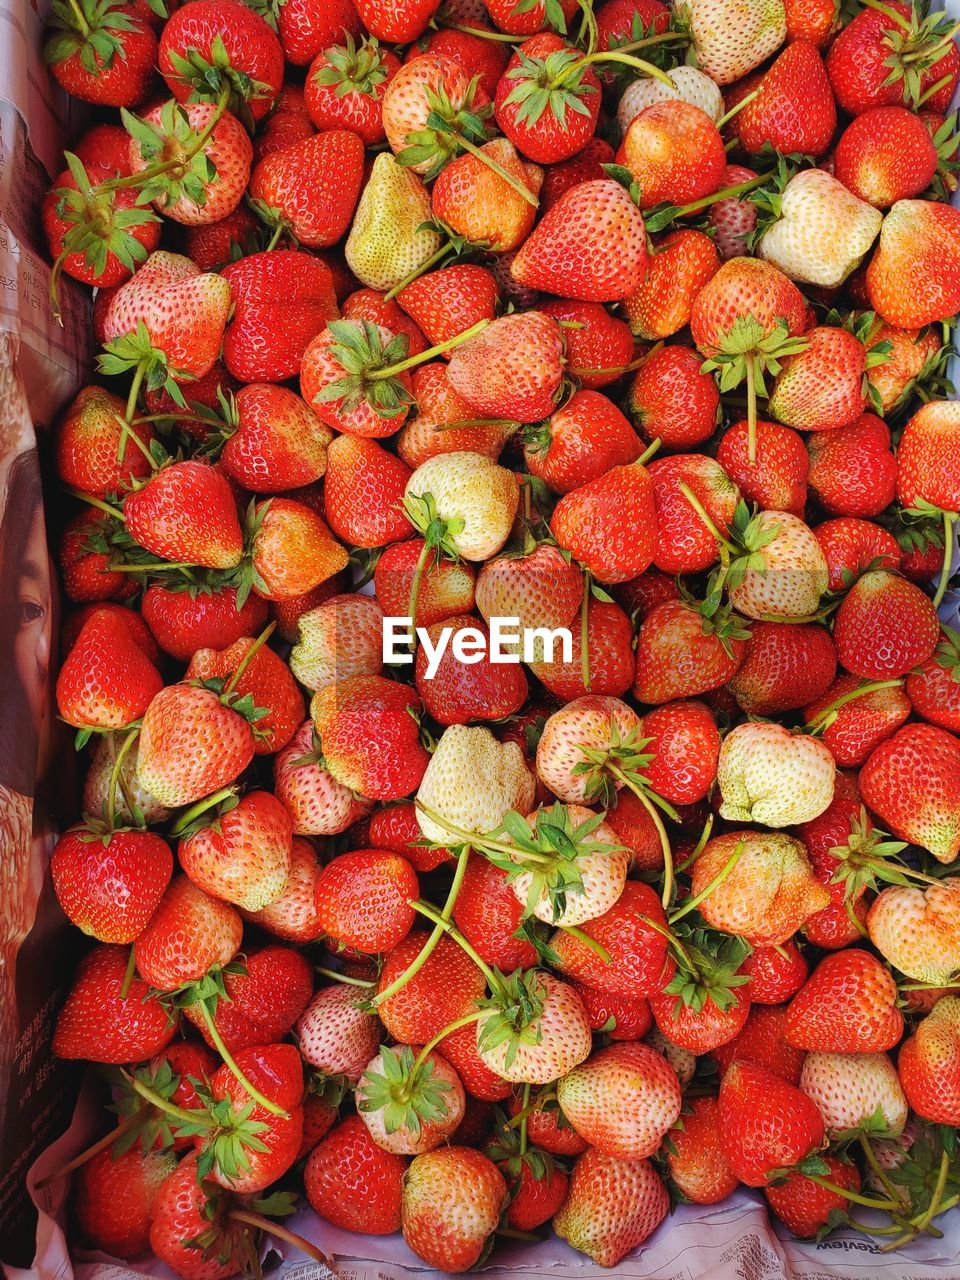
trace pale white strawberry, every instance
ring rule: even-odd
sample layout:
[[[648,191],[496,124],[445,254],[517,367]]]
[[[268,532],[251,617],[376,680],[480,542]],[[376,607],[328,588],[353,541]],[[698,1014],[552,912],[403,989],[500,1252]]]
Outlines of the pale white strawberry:
[[[586,695],[570,702],[547,719],[537,750],[536,763],[537,774],[545,786],[562,801],[582,804],[591,800],[589,775],[579,768],[588,762],[583,750],[603,752],[622,742],[639,728],[640,718],[635,711],[619,698],[597,695]]]
[[[821,169],[806,169],[791,178],[781,196],[780,217],[761,235],[757,252],[794,281],[829,287],[839,286],[860,264],[879,233],[883,217],[881,212],[854,195],[832,175]]]
[[[579,1159],[574,1169],[566,1200],[553,1220],[553,1229],[559,1237],[603,1267],[612,1268],[649,1236],[666,1217],[670,1207],[670,1197],[663,1182],[650,1160],[623,1160],[589,1148]]]
[[[453,725],[445,730],[431,756],[416,796],[418,822],[425,839],[446,846],[457,841],[456,830],[482,835],[497,829],[509,811],[528,812],[533,802],[534,780],[524,761],[522,751],[516,743],[500,743],[487,728]]]
[[[563,927],[575,927],[606,913],[619,899],[624,887],[630,856],[611,827],[602,822],[589,834],[588,847],[580,846],[574,860],[558,854],[558,861],[574,865],[582,885],[580,889],[570,888],[565,892],[562,910],[558,911],[547,886],[543,886],[532,908],[532,914],[547,923]],[[574,830],[582,823],[595,817],[592,811],[579,805],[545,807],[526,817],[532,833],[544,826],[558,823],[558,809],[563,809],[563,816]],[[536,872],[523,872],[511,880],[511,886],[518,900],[529,908]]]
[[[950,878],[925,888],[901,886],[890,886],[882,890],[873,903],[867,918],[867,927],[871,941],[880,953],[893,967],[913,980],[947,986],[960,970],[960,879]]]
[[[729,733],[722,744],[718,764],[717,779],[722,799],[720,813],[725,819],[736,822],[751,822],[777,828],[809,821],[823,813],[833,798],[836,774],[835,760],[823,742],[816,738],[793,733],[778,723],[751,722],[739,725]]]
[[[120,823],[133,822],[133,817],[127,809],[125,795],[129,795],[134,804],[141,810],[147,825],[162,824],[173,811],[162,805],[139,781],[136,775],[137,747],[135,742],[126,753],[120,765],[119,776],[124,789],[118,784],[113,799],[116,815]],[[105,818],[111,777],[116,759],[120,735],[107,734],[96,738],[96,748],[84,783],[83,800],[83,813]]]
[[[665,1058],[678,1078],[682,1086],[688,1085],[696,1073],[697,1058],[691,1051],[675,1044],[666,1038],[658,1028],[654,1027],[645,1038],[645,1043]]]
[[[345,830],[369,812],[371,805],[360,800],[353,791],[338,782],[322,764],[315,741],[312,720],[306,720],[285,748],[276,755],[274,763],[274,793],[292,817],[294,835],[335,835]]]
[[[621,98],[617,111],[617,118],[623,135],[640,112],[655,102],[678,99],[699,107],[715,122],[720,119],[724,112],[723,97],[717,83],[702,71],[690,66],[680,66],[664,73],[673,85],[672,89],[661,81],[648,76],[642,76],[628,85]]]
[[[380,675],[382,670],[383,624],[384,612],[375,598],[361,594],[336,595],[298,618],[298,643],[290,650],[289,665],[294,675],[304,686],[313,692],[354,675]]]
[[[908,1105],[893,1064],[886,1053],[834,1053],[808,1052],[801,1071],[800,1088],[818,1107],[829,1135],[834,1136],[843,1132],[872,1124],[875,1113],[882,1117],[882,1130],[886,1136],[895,1136],[902,1132],[908,1113]]]
[[[526,976],[540,1010],[528,1024],[510,1029],[498,1043],[488,1044],[498,1020],[505,1016],[496,1008],[485,1011],[477,1025],[479,1055],[489,1068],[504,1079],[517,1083],[543,1084],[558,1080],[587,1058],[592,1048],[592,1033],[587,1013],[582,1001],[572,986],[545,972],[537,971]]]
[[[764,619],[771,615],[773,620],[802,617],[815,612],[828,584],[828,571],[825,557],[818,541],[808,526],[796,516],[783,511],[767,510],[758,513],[753,523],[761,539],[772,532],[772,538],[755,553],[763,560],[763,567],[748,568],[740,581],[728,590],[729,601],[737,611],[751,618]]]
[[[422,533],[426,533],[430,523],[430,516],[425,505],[429,499],[437,517],[447,525],[445,545],[449,544],[457,555],[471,561],[487,560],[502,548],[509,537],[519,503],[519,487],[513,473],[484,455],[471,452],[453,452],[432,457],[415,470],[407,482],[404,507]]]
[[[355,1093],[357,1109],[373,1140],[383,1149],[399,1155],[417,1155],[436,1148],[449,1138],[464,1116],[465,1094],[459,1077],[447,1060],[435,1051],[429,1052],[423,1064],[417,1065],[418,1048],[398,1045],[393,1047],[382,1046],[363,1071]]]
[[[440,247],[441,237],[436,231],[423,227],[432,217],[429,194],[417,174],[399,164],[390,152],[382,152],[375,157],[369,178],[362,191],[344,251],[347,262],[353,274],[368,287],[387,292],[423,267]]]
[[[680,1083],[671,1065],[655,1050],[639,1042],[628,1042],[601,1049],[561,1079],[557,1086],[558,1102],[566,1118],[589,1144],[605,1154],[627,1159],[639,1159],[655,1154],[664,1135],[679,1118],[681,1107]]]
[[[677,14],[687,25],[691,33],[697,66],[719,85],[727,85],[741,78],[763,62],[782,45],[786,37],[786,18],[783,0],[673,0]]]
[[[296,1035],[302,1055],[306,1062],[327,1076],[344,1076],[354,1087],[377,1050],[381,1029],[378,1018],[363,1008],[364,994],[362,990],[339,983],[316,992],[296,1026]]]

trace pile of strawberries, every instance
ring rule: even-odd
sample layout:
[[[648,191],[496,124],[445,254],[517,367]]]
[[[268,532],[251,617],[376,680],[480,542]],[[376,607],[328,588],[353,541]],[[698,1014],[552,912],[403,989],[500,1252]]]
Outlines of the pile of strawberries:
[[[55,302],[64,274],[93,286],[99,377],[67,407],[54,438],[56,470],[72,505],[58,552],[69,613],[56,699],[86,764],[82,820],[59,840],[50,868],[63,912],[93,939],[56,1025],[55,1053],[102,1065],[114,1117],[97,1145],[70,1163],[82,1241],[123,1259],[150,1250],[183,1278],[219,1280],[255,1267],[263,1232],[324,1255],[281,1225],[299,1195],[337,1228],[402,1236],[431,1269],[471,1270],[498,1237],[558,1236],[607,1267],[641,1244],[679,1199],[709,1206],[746,1184],[799,1237],[853,1223],[890,1249],[913,1240],[960,1200],[960,635],[939,623],[960,504],[960,409],[944,376],[960,289],[958,141],[948,109],[960,72],[953,22],[897,0],[675,0],[308,0],[188,0],[56,0],[47,53],[53,75],[74,96],[113,110],[78,139],[43,206]],[[493,663],[486,648],[491,621],[507,617],[533,637],[525,662]],[[408,617],[421,632],[385,666],[384,619]]]

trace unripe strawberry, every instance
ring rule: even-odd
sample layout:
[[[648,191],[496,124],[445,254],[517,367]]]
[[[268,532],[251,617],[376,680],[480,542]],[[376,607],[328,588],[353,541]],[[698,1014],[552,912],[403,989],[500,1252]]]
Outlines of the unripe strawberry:
[[[289,659],[290,668],[300,683],[312,691],[354,675],[380,675],[382,667],[383,610],[375,600],[363,594],[336,595],[317,607],[301,615],[298,621],[298,642],[292,649]]]
[[[801,1072],[800,1087],[819,1109],[828,1135],[832,1136],[866,1126],[878,1113],[884,1130],[892,1137],[902,1132],[908,1113],[908,1106],[894,1066],[886,1053],[842,1053],[812,1052],[807,1055]]]
[[[840,286],[862,261],[879,233],[883,217],[879,210],[859,199],[828,173],[820,169],[807,169],[790,178],[780,198],[780,217],[760,236],[758,253],[795,281],[829,287]]]
[[[631,1042],[599,1050],[560,1080],[557,1087],[558,1103],[571,1124],[591,1145],[604,1154],[626,1159],[640,1159],[655,1154],[664,1135],[679,1117],[681,1102],[680,1086],[674,1071],[664,1058],[646,1045]]]
[[[456,554],[473,561],[487,560],[503,547],[510,533],[519,502],[519,488],[512,473],[483,455],[465,452],[434,456],[416,469],[407,482],[404,499],[405,508],[425,532],[434,517],[446,523],[448,541]]]
[[[867,921],[870,940],[880,953],[893,967],[914,980],[935,985],[948,985],[960,966],[960,880],[951,878],[926,888],[891,885],[882,890],[871,906]]]
[[[383,152],[375,157],[369,179],[362,191],[344,251],[349,268],[368,287],[387,292],[426,264],[439,247],[441,241],[438,232],[423,227],[431,218],[430,197],[418,176],[408,168],[401,166],[390,152]]]
[[[720,815],[733,822],[754,822],[777,828],[810,821],[825,810],[833,797],[836,768],[833,757],[823,743],[814,738],[793,734],[781,724],[756,722],[739,725],[725,738],[720,754],[717,777],[722,798]]]
[[[499,743],[487,728],[453,725],[445,730],[431,756],[417,794],[417,818],[426,840],[446,845],[454,837],[446,823],[467,832],[483,834],[498,828],[505,814],[512,810],[528,812],[532,804],[534,789],[533,779],[524,762],[523,755],[516,743]]]

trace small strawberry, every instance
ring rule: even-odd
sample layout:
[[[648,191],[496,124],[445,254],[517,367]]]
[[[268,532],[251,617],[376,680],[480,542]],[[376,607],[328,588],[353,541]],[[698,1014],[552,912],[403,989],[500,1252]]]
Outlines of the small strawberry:
[[[99,946],[85,956],[79,966],[64,1004],[58,1015],[51,1050],[57,1057],[115,1064],[140,1062],[165,1048],[174,1037],[177,1019],[152,993],[148,981],[134,975],[128,985],[125,980],[130,949],[117,946]]]
[[[213,1019],[217,1032],[233,1055],[255,1046],[273,1043],[287,1036],[302,1013],[312,992],[312,971],[303,954],[289,947],[267,946],[247,952],[240,972],[228,972],[223,975],[224,999],[218,1001]],[[185,1016],[197,1025],[208,1044],[213,1047],[214,1037],[197,1002],[186,1006]]]
[[[533,165],[520,159],[512,142],[504,138],[497,138],[482,144],[479,157],[469,152],[453,159],[438,176],[433,187],[431,198],[433,216],[456,234],[475,245],[488,245],[494,252],[505,253],[519,249],[529,235],[536,216],[536,201],[540,175]]]
[[[506,814],[512,810],[525,813],[532,808],[535,783],[525,763],[523,752],[516,742],[498,742],[487,728],[455,725],[445,729],[429,761],[417,794],[417,817],[424,838],[443,847],[459,829],[472,834],[486,834],[500,827]]]
[[[417,1155],[435,1149],[450,1138],[464,1117],[465,1099],[463,1087],[454,1069],[440,1054],[433,1050],[416,1054],[410,1046],[394,1047],[383,1046],[367,1065],[356,1089],[357,1108],[372,1137],[383,1149],[401,1155]]]
[[[737,1180],[730,1171],[721,1147],[718,1125],[718,1106],[716,1098],[706,1095],[690,1099],[690,1114],[684,1114],[679,1122],[668,1134],[665,1142],[667,1167],[671,1180],[687,1201],[697,1204],[714,1204],[726,1199],[738,1185]]]
[[[795,40],[788,44],[761,78],[754,97],[739,114],[735,127],[740,143],[749,154],[757,154],[766,145],[781,153],[801,152],[816,156],[822,155],[829,147],[836,129],[837,117],[833,94],[821,57],[814,45],[805,40]]]
[[[150,1246],[151,1215],[160,1187],[177,1166],[173,1152],[159,1151],[144,1151],[135,1146],[121,1153],[112,1146],[100,1151],[79,1169],[76,1179],[74,1209],[82,1236],[95,1248],[118,1258],[131,1258],[147,1251]]]
[[[908,1115],[908,1107],[895,1069],[887,1054],[862,1052],[838,1053],[816,1051],[807,1054],[801,1073],[800,1087],[819,1109],[828,1135],[832,1137],[853,1130],[871,1128],[886,1136],[897,1136],[902,1132]]]
[[[321,870],[315,888],[318,923],[322,932],[338,945],[371,954],[389,951],[398,945],[412,928],[415,916],[407,901],[420,896],[417,876],[410,864],[399,855],[378,849],[361,849],[339,855]]]
[[[634,353],[634,343],[628,327],[623,321],[613,316],[600,304],[580,301],[550,300],[540,306],[542,312],[558,321],[573,321],[581,327],[565,329],[566,352],[569,374],[577,379],[583,389],[597,390],[617,380],[626,366],[630,364]]]
[[[302,697],[286,663],[272,650],[265,645],[254,649],[255,641],[244,637],[221,651],[200,648],[192,657],[185,678],[202,682],[220,680],[226,683],[236,676],[232,691],[241,699],[249,695],[257,708],[264,712],[256,720],[255,754],[273,754],[287,745],[303,718],[304,706]]]
[[[536,1084],[549,1083],[566,1074],[589,1056],[592,1047],[590,1026],[583,1004],[572,986],[541,970],[517,971],[494,992],[477,1024],[477,1045],[481,1059],[497,1074],[512,1082]]]
[[[875,107],[857,116],[846,128],[838,141],[835,153],[835,174],[855,195],[879,208],[888,208],[899,200],[920,196],[930,185],[938,166],[938,156],[930,135],[919,116],[903,107],[894,105]]]
[[[537,422],[552,413],[562,379],[563,344],[559,324],[552,318],[536,310],[502,316],[455,351],[449,363],[448,376],[453,389],[471,405],[479,416],[505,417],[522,422]]]
[[[726,157],[721,137],[714,121],[699,107],[678,98],[655,103],[645,108],[629,125],[617,154],[617,163],[629,170],[639,187],[640,208],[649,209],[663,201],[682,206],[712,194],[719,189],[726,169]]]
[[[272,497],[258,504],[252,503],[248,514],[249,542],[249,563],[242,566],[239,580],[245,585],[249,580],[254,591],[265,599],[278,600],[307,594],[345,568],[349,558],[346,549],[334,539],[328,527],[317,513],[305,504],[286,497]]]
[[[142,547],[163,559],[218,569],[232,569],[239,563],[244,548],[233,491],[224,475],[212,467],[189,458],[160,469],[142,486],[129,495],[123,505],[127,532]]]
[[[759,254],[793,280],[830,288],[840,285],[858,266],[877,238],[883,218],[879,211],[858,198],[829,173],[820,169],[807,169],[790,178],[779,197],[779,216],[762,233],[757,243]]]
[[[138,936],[134,950],[138,971],[146,982],[161,991],[173,991],[186,984],[195,983],[206,976],[212,968],[229,964],[239,950],[242,934],[242,922],[233,907],[206,894],[183,874],[172,880],[148,925]]]
[[[585,628],[586,656],[583,652],[584,627],[573,626],[569,662],[554,647],[553,659],[547,662],[545,650],[537,643],[533,661],[528,664],[531,671],[550,692],[565,700],[575,699],[590,693],[619,697],[629,689],[634,678],[633,628],[629,616],[617,604],[600,599],[591,593],[587,598]],[[573,566],[565,565],[565,577]],[[536,625],[544,626],[543,619]]]
[[[957,676],[960,665],[960,636],[954,629],[942,624],[940,641],[933,655],[915,670],[908,673],[905,682],[905,692],[914,710],[925,720],[941,728],[960,734],[960,681]]]
[[[222,466],[229,476],[246,489],[263,493],[280,492],[311,483],[320,478],[326,468],[327,452],[333,433],[322,424],[313,410],[299,397],[285,388],[266,384],[251,384],[240,389],[234,400],[235,412],[231,412],[231,431],[221,454]]]
[[[624,466],[637,460],[641,452],[641,445],[628,421],[611,400],[597,391],[578,390],[542,423],[528,428],[523,434],[524,458],[531,474],[542,480],[553,492],[563,495],[592,480],[597,479],[613,467]]]
[[[816,699],[804,708],[804,721],[818,733],[840,767],[852,768],[859,767],[879,744],[891,736],[909,717],[911,704],[898,681],[890,681],[891,686],[871,690],[869,684],[865,688],[858,676],[843,673]]]
[[[833,634],[839,662],[849,672],[871,681],[884,681],[902,676],[931,657],[939,640],[939,628],[936,611],[928,596],[916,585],[887,570],[872,570],[862,575],[847,592],[835,617]]]
[[[592,67],[579,52],[554,33],[535,34],[515,50],[497,87],[494,103],[494,112],[497,125],[523,155],[541,165],[568,159],[581,151],[595,132],[600,105],[600,85]]]
[[[873,413],[862,413],[849,424],[839,429],[816,431],[808,438],[809,483],[821,504],[830,515],[872,518],[877,516],[893,501],[898,473],[898,461],[891,452],[889,428]]]
[[[429,640],[435,651],[444,631],[450,636],[447,648],[434,665],[428,657],[425,642],[417,651],[414,670],[415,684],[428,714],[441,725],[462,724],[475,721],[498,720],[515,714],[527,700],[528,684],[519,663],[499,664],[489,659],[490,633],[484,622],[472,616],[455,615],[427,629]],[[457,656],[453,646],[459,643],[481,645],[480,660],[465,666]]]
[[[456,452],[480,453],[497,462],[516,425],[508,419],[494,419],[487,421],[476,418],[474,409],[451,386],[444,361],[424,364],[413,372],[412,391],[418,410],[416,417],[407,421],[397,440],[397,454],[414,469],[438,454]]]
[[[587,922],[582,931],[589,941],[583,941],[569,933],[558,931],[550,941],[559,958],[558,968],[567,976],[586,986],[606,994],[634,999],[645,998],[660,992],[672,971],[668,961],[663,910],[651,886],[628,879],[620,897],[606,913]],[[591,945],[589,940],[599,945],[612,958],[606,962]]]
[[[828,589],[833,592],[838,591],[870,566],[895,570],[899,568],[901,552],[895,538],[883,527],[870,521],[851,517],[841,517],[820,523],[812,529],[826,558],[828,569]]]
[[[249,791],[238,800],[233,796],[226,804],[206,813],[180,835],[178,854],[181,867],[195,884],[213,896],[255,912],[276,900],[282,894],[289,873],[292,844],[292,826],[290,816],[282,803],[267,791]]]
[[[336,1125],[311,1153],[304,1171],[305,1193],[312,1208],[319,1216],[338,1228],[373,1235],[389,1235],[399,1231],[401,1222],[401,1200],[405,1163],[401,1157],[385,1151],[374,1142],[360,1117],[352,1114]]]
[[[403,461],[390,453],[374,440],[343,434],[334,439],[328,452],[323,494],[323,511],[333,533],[344,542],[361,548],[378,548],[401,540],[409,534],[409,524],[400,508],[406,487],[413,473]]]
[[[744,658],[749,632],[735,615],[716,615],[709,619],[691,604],[681,600],[668,600],[654,608],[641,625],[637,647],[637,663],[634,684],[636,696],[645,703],[656,704],[668,702],[675,698],[692,697],[720,687],[734,675]]]
[[[600,582],[606,585],[626,581],[643,572],[651,564],[655,552],[658,526],[652,479],[648,471],[638,462],[630,465],[613,467],[603,475],[571,491],[559,501],[551,519],[551,530],[561,548],[569,552]]]
[[[299,243],[313,248],[329,246],[337,242],[347,230],[360,193],[363,173],[363,146],[360,138],[348,129],[329,129],[267,156],[258,163],[252,174],[249,190],[255,209],[266,211],[269,218],[290,231]]]
[[[771,389],[768,401],[769,412],[776,418],[793,429],[822,431],[851,426],[863,412],[865,400],[865,374],[868,356],[863,344],[856,335],[841,327],[818,326],[806,332],[807,345],[804,350],[785,359]]]
[[[700,231],[682,229],[666,233],[655,244],[646,264],[646,271],[638,287],[624,300],[623,308],[632,332],[636,337],[649,341],[668,338],[689,324],[694,299],[720,267],[720,261],[711,239]]]
[[[419,742],[417,717],[423,710],[417,694],[403,686],[379,676],[357,676],[342,680],[321,690],[314,696],[311,706],[312,719],[321,744],[326,767],[336,779],[360,795],[382,800],[400,799],[415,790],[422,780],[429,757]]]
[[[296,1025],[296,1037],[304,1060],[327,1078],[343,1077],[352,1087],[356,1086],[366,1066],[377,1051],[380,1029],[376,1016],[364,1008],[362,993],[358,989],[337,983],[319,990],[308,1003]]]
[[[829,632],[821,625],[772,622],[756,622],[751,628],[742,664],[727,683],[741,710],[751,716],[770,716],[795,709],[826,694],[836,671],[836,653]]]
[[[237,588],[227,586],[205,589],[201,586],[195,593],[184,588],[154,582],[144,593],[141,606],[143,617],[162,650],[182,662],[187,662],[197,650],[205,648],[219,649],[228,647],[240,638],[254,636],[261,630],[267,620],[267,604],[259,597],[252,594],[239,606]]]
[[[871,1053],[893,1048],[903,1035],[903,1018],[897,1006],[897,988],[888,971],[870,953],[858,948],[851,948],[824,957],[789,1005],[786,1017],[785,1035],[788,1042],[798,1048],[836,1053]]]
[[[451,938],[441,937],[417,972],[404,980],[403,985],[391,990],[421,953],[429,935],[420,930],[414,930],[386,957],[379,979],[375,1008],[390,1035],[401,1044],[431,1039],[459,1018],[476,1011],[476,1002],[484,997],[485,986],[484,975]]]
[[[314,58],[307,73],[305,89],[305,104],[314,125],[320,131],[348,129],[357,134],[366,146],[373,146],[384,139],[381,104],[386,84],[399,68],[399,60],[393,52],[381,47],[374,37],[356,44],[352,33],[340,32],[336,44],[321,47]]]
[[[960,1043],[960,1001],[953,995],[938,1000],[929,1014],[919,1022],[913,1033],[901,1046],[897,1066],[901,1085],[912,1110],[924,1119],[939,1124],[955,1125],[960,1114],[960,1099],[958,1095],[956,1067]]]
[[[500,550],[508,539],[519,504],[519,489],[514,474],[483,455],[467,452],[456,452],[432,457],[416,469],[408,479],[403,499],[403,509],[409,523],[428,540],[429,547],[440,547],[452,556],[474,561],[486,560]]]
[[[474,573],[471,564],[429,557],[424,565],[412,616],[410,607],[417,566],[427,545],[422,538],[411,538],[404,542],[394,543],[384,549],[377,561],[373,579],[376,595],[384,614],[391,616],[411,616],[414,626],[430,626],[450,616],[469,613],[474,607]]]
[[[375,0],[354,0],[354,5],[364,25],[373,35],[382,40],[404,44],[418,38],[426,27],[438,6],[435,0],[397,0],[385,5]]]
[[[762,1067],[735,1061],[723,1077],[718,1100],[719,1123],[722,1147],[730,1169],[739,1180],[749,1186],[765,1186],[776,1170],[796,1164],[821,1145],[825,1127],[815,1104],[801,1091]]]
[[[809,460],[802,438],[794,431],[777,423],[757,420],[755,433],[756,451],[754,460],[750,458],[750,428],[747,419],[729,426],[722,436],[717,448],[717,460],[738,487],[746,500],[756,504],[763,510],[779,510],[802,518],[807,499]]]
[[[315,608],[302,613],[298,621],[298,642],[290,653],[290,669],[301,683],[314,692],[338,679],[356,675],[379,675],[382,669],[382,635],[384,611],[374,599],[357,593],[333,596]]]
[[[800,1172],[794,1171],[789,1173],[783,1183],[766,1187],[764,1192],[768,1205],[794,1236],[804,1238],[817,1236],[831,1225],[831,1216],[846,1213],[850,1202],[847,1196],[826,1189]],[[826,1169],[825,1177],[845,1191],[859,1193],[861,1182],[859,1172],[854,1164],[828,1153],[821,1157]]]

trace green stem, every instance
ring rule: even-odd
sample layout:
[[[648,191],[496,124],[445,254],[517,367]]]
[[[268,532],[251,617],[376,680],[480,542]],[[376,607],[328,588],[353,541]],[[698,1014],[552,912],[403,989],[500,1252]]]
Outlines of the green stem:
[[[749,351],[744,354],[746,373],[748,436],[748,460],[751,465],[756,464],[757,450],[757,400],[756,385],[755,352]]]
[[[469,1025],[478,1021],[484,1016],[485,1010],[477,1010],[452,1021],[422,1046],[415,1059],[411,1071],[411,1075],[415,1074],[426,1060],[429,1055],[446,1037],[462,1027]]]
[[[879,1161],[868,1137],[862,1131],[858,1136],[858,1140],[861,1150],[868,1165],[880,1183],[885,1193],[893,1200],[899,1199],[895,1188]]]
[[[85,17],[81,7],[76,0],[69,0],[69,5],[74,19],[80,32],[86,40],[91,34],[91,28]]]
[[[315,972],[332,980],[342,984],[351,985],[363,988],[370,988],[376,985],[376,982],[353,977],[322,966],[314,966]]]
[[[612,957],[605,947],[578,927],[559,925],[561,931],[573,937],[583,945],[596,954],[604,964],[608,965],[612,964]]]
[[[696,895],[686,900],[680,908],[670,915],[668,922],[672,925],[698,907],[701,903],[721,886],[733,871],[741,857],[746,846],[744,841],[739,841],[733,853],[711,882]]]
[[[953,526],[958,517],[956,513],[949,511],[943,511],[942,515],[944,534],[944,558],[940,573],[936,590],[933,600],[934,607],[939,607],[942,601],[949,582],[953,555]]]
[[[384,295],[384,302],[389,302],[399,294],[404,288],[429,270],[454,250],[454,243],[449,241],[430,256],[421,264],[410,272],[397,284]]]
[[[712,205],[718,201],[730,198],[735,198],[752,190],[767,180],[768,175],[762,174],[738,184],[723,188],[712,194],[677,208],[674,218],[697,212]]]
[[[676,868],[676,873],[679,874],[685,871],[694,864],[708,841],[714,824],[714,813],[709,813],[696,845],[687,859]]]
[[[274,250],[279,242],[282,236],[288,228],[288,224],[283,219],[279,219],[268,242],[264,251],[267,252]]]
[[[482,332],[492,322],[484,317],[462,332],[415,355],[381,369],[375,370],[366,375],[369,381],[378,381],[393,377],[425,362],[436,356],[454,348]]]
[[[661,447],[662,439],[658,436],[649,444],[647,448],[636,461],[640,465],[645,465],[650,459],[654,457]]]
[[[918,111],[932,97],[947,85],[952,82],[953,76],[948,74],[943,77],[932,85],[922,94],[918,100],[917,107]]]
[[[129,1115],[122,1120],[102,1137],[75,1157],[35,1183],[36,1189],[42,1189],[87,1163],[102,1151],[108,1148],[138,1121],[144,1112],[144,1107]]]
[[[247,1209],[234,1208],[229,1211],[229,1218],[233,1221],[255,1227],[290,1244],[324,1266],[333,1273],[333,1262],[308,1240],[284,1227],[273,1220]]]
[[[414,568],[408,605],[408,615],[411,620],[412,646],[415,651],[417,642],[416,633],[416,613],[424,575],[428,558],[433,548],[430,540],[425,539]]]
[[[106,799],[107,809],[106,815],[109,831],[114,831],[116,827],[117,794],[118,786],[132,821],[135,821],[134,814],[135,806],[124,782],[121,783],[121,773],[123,762],[139,734],[139,727],[127,732],[118,750],[116,751],[109,779]],[[115,742],[111,734],[111,745]]]
[[[141,359],[136,366],[134,370],[126,404],[124,418],[129,425],[135,415],[139,395],[145,373],[145,364]]]
[[[525,1101],[520,1110],[506,1122],[504,1128],[509,1129],[516,1128],[523,1125],[530,1115],[542,1108],[545,1103],[556,1096],[555,1089],[551,1088],[545,1092],[538,1092],[537,1096],[531,1101]]]
[[[806,724],[807,730],[812,731],[821,726],[826,727],[826,723],[833,714],[843,706],[867,694],[885,689],[903,687],[903,678],[882,681],[874,681],[863,684],[836,699],[816,714],[814,718]]]
[[[497,32],[484,29],[480,29],[464,24],[444,21],[443,25],[445,29],[455,30],[494,42],[515,43],[517,39],[515,35],[502,32]]]
[[[506,991],[502,983],[490,966],[486,964],[473,947],[456,927],[434,910],[432,906],[420,900],[410,899],[408,903],[414,910],[423,915],[454,940],[473,961],[484,975],[491,990],[506,1000]]]
[[[864,5],[884,14],[903,29],[906,32],[910,33],[910,22],[895,10],[878,0],[860,0]]]
[[[493,852],[502,853],[519,861],[548,863],[554,860],[544,855],[536,854],[503,841],[496,840],[488,836],[468,831],[450,822],[417,800],[416,807],[427,816],[429,820],[443,827],[450,833],[480,853]]]
[[[236,788],[232,786],[227,786],[201,800],[183,812],[180,817],[170,829],[171,837],[177,837],[199,817],[223,801],[236,795]]]
[[[555,86],[559,86],[572,75],[574,71],[585,65],[592,65],[611,62],[627,66],[641,71],[648,76],[659,81],[675,93],[677,87],[667,74],[653,64],[643,59],[636,58],[623,50],[655,42],[665,37],[652,37],[645,41],[636,42],[632,45],[626,45],[614,50],[602,51],[587,55],[570,65],[554,82]]]
[[[128,955],[120,991],[120,998],[125,1001],[128,997],[130,988],[134,977],[136,966],[135,948],[131,945]]]
[[[126,1079],[133,1091],[157,1109],[184,1124],[197,1125],[213,1128],[217,1127],[217,1122],[202,1109],[188,1109],[177,1106],[132,1075],[124,1073]]]
[[[715,122],[718,131],[747,106],[755,100],[759,95],[760,90],[757,89],[747,95],[723,115]]]
[[[690,504],[706,528],[722,548],[732,555],[737,555],[737,548],[720,531],[690,487],[683,481],[678,481],[678,487],[680,491]]]
[[[277,624],[275,620],[266,626],[243,656],[224,688],[221,697],[227,697],[235,691],[237,685],[256,654],[265,644],[275,629]]]
[[[460,133],[455,133],[455,138],[458,144],[488,167],[493,172],[510,186],[522,198],[535,209],[539,207],[539,199],[530,189],[507,172],[502,166],[487,155],[475,144]]]
[[[519,1151],[521,1157],[527,1152],[527,1132],[528,1110],[531,1088],[530,1082],[525,1082],[523,1088],[520,1114],[522,1117],[520,1126]]]
[[[89,505],[122,522],[125,521],[124,513],[119,507],[113,506],[92,495],[67,487],[66,492],[71,496],[84,503]]]
[[[806,1173],[803,1176],[820,1187],[862,1206],[883,1211],[888,1211],[903,1208],[899,1201],[881,1200],[863,1196],[856,1192],[842,1187],[831,1181],[816,1174]]]
[[[268,1098],[252,1084],[241,1070],[222,1038],[206,1000],[200,1000],[198,1003],[211,1040],[224,1063],[239,1083],[255,1102],[272,1114],[284,1120],[289,1119],[289,1112]]]
[[[942,1154],[936,1183],[928,1207],[920,1216],[909,1220],[911,1230],[892,1242],[882,1247],[881,1252],[891,1252],[908,1243],[927,1228],[934,1217],[942,1210],[943,1194],[949,1173],[950,1157],[945,1150]]]
[[[667,832],[656,806],[645,792],[644,788],[635,782],[622,770],[612,765],[608,767],[613,777],[621,781],[636,797],[646,809],[656,828],[664,858],[664,884],[661,900],[665,909],[669,905],[674,886],[673,856]]]

